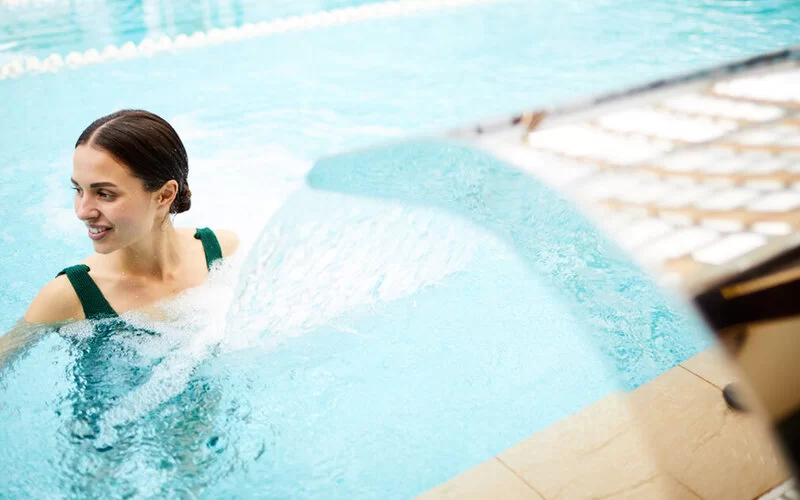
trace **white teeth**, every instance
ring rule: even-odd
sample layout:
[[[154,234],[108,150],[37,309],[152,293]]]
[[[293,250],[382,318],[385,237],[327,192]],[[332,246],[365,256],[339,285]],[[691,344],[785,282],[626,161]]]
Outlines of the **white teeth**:
[[[109,228],[102,228],[88,227],[89,232],[95,234],[97,234],[107,230]]]

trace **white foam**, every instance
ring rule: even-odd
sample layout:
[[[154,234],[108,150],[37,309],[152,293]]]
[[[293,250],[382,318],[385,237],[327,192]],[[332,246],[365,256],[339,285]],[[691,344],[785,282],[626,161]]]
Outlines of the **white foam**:
[[[197,366],[212,355],[226,333],[225,323],[242,260],[240,253],[216,265],[203,285],[183,292],[175,297],[140,310],[123,313],[119,317],[132,329],[141,329],[153,333],[149,335],[128,334],[126,329],[120,330],[114,340],[125,343],[137,356],[154,363],[151,376],[141,385],[134,388],[117,401],[115,405],[105,412],[100,419],[100,434],[93,444],[98,447],[112,445],[116,438],[115,428],[140,418],[185,390]],[[62,329],[61,334],[82,337],[94,335],[96,331],[90,322],[83,321],[74,323]]]

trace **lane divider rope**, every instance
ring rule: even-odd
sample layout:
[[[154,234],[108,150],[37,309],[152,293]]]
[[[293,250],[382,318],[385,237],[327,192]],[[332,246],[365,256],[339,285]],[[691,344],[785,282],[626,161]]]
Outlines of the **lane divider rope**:
[[[26,7],[30,5],[35,7],[39,7],[55,3],[60,0],[0,0],[0,5],[5,8],[12,9],[19,7]]]
[[[67,68],[74,68],[111,61],[123,60],[149,56],[164,52],[198,48],[246,39],[266,37],[282,33],[346,24],[376,19],[399,17],[416,13],[473,4],[497,2],[501,0],[396,0],[325,11],[306,15],[286,17],[268,21],[221,29],[214,28],[207,31],[198,31],[190,35],[180,34],[173,38],[163,36],[157,39],[146,38],[137,45],[132,42],[128,42],[120,46],[108,45],[102,50],[90,49],[84,52],[72,52],[65,56],[55,53],[43,59],[35,57],[14,60],[0,68],[0,79],[15,78],[28,73],[51,73]]]

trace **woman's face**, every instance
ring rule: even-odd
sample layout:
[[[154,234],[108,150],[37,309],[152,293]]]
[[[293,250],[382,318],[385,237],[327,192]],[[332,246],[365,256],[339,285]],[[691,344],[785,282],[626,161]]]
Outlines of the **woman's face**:
[[[73,171],[72,180],[75,191],[74,208],[79,219],[86,224],[96,252],[102,254],[107,254],[136,242],[152,230],[163,205],[159,206],[160,189],[155,192],[146,191],[142,180],[135,177],[127,167],[119,163],[107,151],[86,145],[76,147],[73,158]]]

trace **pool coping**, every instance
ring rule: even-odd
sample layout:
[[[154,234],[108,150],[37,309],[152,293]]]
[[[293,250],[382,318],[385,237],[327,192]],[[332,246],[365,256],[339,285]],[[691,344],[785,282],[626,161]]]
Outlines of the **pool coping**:
[[[784,482],[790,474],[764,419],[759,414],[733,412],[723,401],[721,390],[728,383],[741,380],[739,373],[716,346],[676,366],[627,394],[616,392],[536,433],[497,455],[421,495],[419,499],[470,498],[548,499],[571,498],[623,498],[750,499],[757,498]]]

